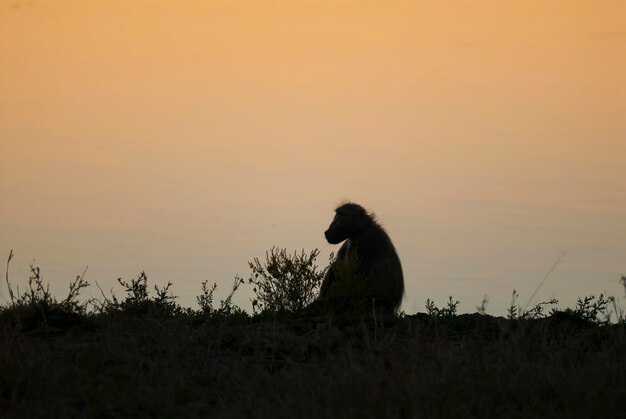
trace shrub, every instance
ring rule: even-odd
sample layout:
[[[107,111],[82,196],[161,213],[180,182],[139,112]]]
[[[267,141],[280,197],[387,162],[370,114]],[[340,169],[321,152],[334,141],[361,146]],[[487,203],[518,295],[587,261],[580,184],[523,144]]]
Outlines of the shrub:
[[[202,282],[201,289],[202,293],[196,297],[197,302],[200,307],[200,313],[203,314],[213,316],[217,315],[220,316],[226,316],[236,314],[245,314],[245,312],[240,308],[232,303],[232,298],[234,294],[241,285],[245,283],[245,279],[236,276],[232,289],[228,296],[224,299],[220,301],[220,305],[217,309],[213,307],[213,295],[217,287],[216,283],[209,287],[208,281]]]
[[[436,318],[449,318],[455,316],[457,313],[457,308],[460,301],[454,300],[450,295],[448,301],[444,307],[438,308],[435,304],[433,300],[429,299],[426,300],[426,306],[427,314],[432,316]]]
[[[596,297],[592,295],[577,299],[576,307],[574,309],[566,308],[563,312],[587,322],[594,323],[600,325],[606,325],[611,323],[613,314],[615,314],[617,323],[623,322],[623,314],[617,305],[617,300],[613,297],[605,297],[603,293]]]
[[[545,307],[558,305],[559,300],[555,298],[545,301],[539,302],[529,309],[526,309],[516,304],[519,295],[516,290],[513,290],[511,303],[507,311],[507,318],[511,320],[522,319],[539,319],[544,318],[548,315],[545,312]],[[550,314],[554,312],[553,309]]]
[[[325,270],[319,270],[315,262],[320,250],[316,249],[307,254],[303,249],[299,254],[295,251],[292,255],[285,249],[273,247],[265,254],[265,260],[263,264],[258,258],[254,258],[253,262],[249,262],[249,266],[252,272],[248,282],[253,285],[254,298],[252,302],[254,313],[269,312],[289,312],[294,313],[300,311],[313,301],[319,292],[319,288],[324,277]]]
[[[127,295],[123,300],[119,300],[113,293],[110,299],[102,293],[104,300],[100,301],[94,300],[94,305],[96,310],[102,313],[121,313],[135,315],[144,315],[150,317],[165,317],[183,313],[184,310],[175,302],[176,296],[172,295],[170,289],[173,284],[169,281],[166,286],[159,288],[156,284],[154,288],[156,295],[151,295],[148,286],[148,278],[143,270],[135,280],[131,278],[129,282],[118,277],[118,282],[125,290]]]
[[[69,284],[69,293],[65,298],[59,301],[49,292],[49,283],[45,282],[41,274],[40,268],[33,263],[29,265],[31,273],[29,277],[27,290],[21,293],[18,286],[15,291],[10,283],[8,274],[10,261],[14,257],[11,249],[7,262],[7,268],[5,277],[10,299],[8,306],[1,308],[2,318],[21,325],[25,329],[35,329],[42,326],[48,331],[52,328],[65,328],[80,322],[87,311],[88,301],[80,302],[78,298],[82,289],[90,285],[84,278],[87,269],[73,281]]]

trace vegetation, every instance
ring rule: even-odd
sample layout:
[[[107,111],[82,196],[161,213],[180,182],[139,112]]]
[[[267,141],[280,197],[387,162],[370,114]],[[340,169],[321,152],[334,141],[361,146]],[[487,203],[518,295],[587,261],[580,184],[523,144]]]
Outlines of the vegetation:
[[[426,313],[383,318],[373,316],[311,315],[302,310],[314,298],[324,272],[314,264],[318,251],[291,254],[273,247],[262,262],[257,259],[250,263],[251,275],[247,280],[237,277],[229,296],[214,304],[215,284],[202,283],[197,309],[179,307],[169,285],[150,287],[144,271],[136,279],[118,280],[125,297],[103,294],[99,300],[80,301],[80,292],[89,285],[81,274],[70,285],[68,295],[59,301],[51,295],[38,267],[32,266],[26,292],[11,285],[7,267],[6,282],[10,300],[0,308],[0,416],[4,418],[82,417],[241,417],[306,418],[365,417],[487,418],[564,417],[615,417],[622,411],[626,393],[626,319],[616,299],[602,295],[582,297],[574,308],[556,311],[554,301],[542,302],[528,309],[518,306],[515,291],[506,319],[484,315],[486,298],[476,314],[457,314],[458,301],[451,297],[442,307],[427,299]],[[246,283],[254,288],[253,315],[232,304],[232,295]]]
[[[296,251],[292,256],[286,250],[274,247],[266,253],[265,262],[261,263],[257,257],[249,264],[252,274],[248,282],[254,286],[253,290],[255,297],[252,301],[254,313],[265,312],[279,312],[296,313],[301,311],[313,301],[319,292],[319,288],[324,277],[325,270],[320,271],[315,261],[320,252],[316,248],[309,255],[303,250],[299,255]]]

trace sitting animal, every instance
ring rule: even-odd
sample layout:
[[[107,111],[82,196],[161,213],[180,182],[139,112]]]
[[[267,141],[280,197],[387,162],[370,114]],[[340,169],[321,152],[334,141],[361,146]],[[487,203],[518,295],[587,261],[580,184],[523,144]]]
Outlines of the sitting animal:
[[[334,219],[325,233],[325,237],[330,244],[337,244],[344,242],[338,252],[335,260],[328,269],[321,286],[320,294],[316,303],[332,303],[337,293],[334,289],[341,289],[341,294],[345,296],[346,292],[345,287],[341,287],[342,282],[349,280],[346,276],[353,278],[352,285],[357,284],[365,298],[364,305],[366,310],[374,306],[378,311],[391,314],[397,311],[404,295],[404,284],[401,264],[397,253],[388,235],[372,214],[367,212],[362,206],[354,203],[346,203],[336,208]]]

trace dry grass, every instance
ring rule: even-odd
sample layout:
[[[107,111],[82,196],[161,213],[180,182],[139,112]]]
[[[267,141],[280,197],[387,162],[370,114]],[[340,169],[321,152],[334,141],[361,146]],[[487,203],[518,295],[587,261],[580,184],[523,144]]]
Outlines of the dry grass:
[[[315,319],[256,320],[239,317],[212,319],[195,316],[160,318],[102,315],[50,335],[42,328],[25,331],[5,322],[0,331],[0,409],[5,417],[271,417],[275,418],[400,417],[500,418],[505,417],[610,417],[620,412],[626,399],[626,342],[623,325],[599,326],[568,316],[536,320],[504,320],[476,314],[437,318],[423,314],[375,324],[372,320],[350,321]]]
[[[155,287],[153,296],[144,273],[129,281],[119,280],[127,295],[122,299],[104,296],[102,301],[78,302],[79,291],[88,285],[81,274],[71,285],[69,295],[61,301],[50,295],[37,267],[33,267],[26,292],[13,291],[6,274],[11,301],[0,309],[0,418],[117,418],[121,417],[176,418],[218,417],[229,418],[510,418],[568,418],[615,417],[621,415],[626,394],[626,320],[615,299],[588,297],[581,299],[574,309],[546,314],[549,301],[525,311],[512,303],[508,319],[479,314],[457,315],[455,299],[440,309],[429,299],[426,314],[388,318],[303,316],[288,310],[267,311],[251,316],[231,304],[232,293],[245,282],[238,277],[229,296],[213,308],[213,287],[204,282],[199,300],[200,310],[180,308],[167,287]],[[291,286],[295,276],[281,277],[282,284]]]

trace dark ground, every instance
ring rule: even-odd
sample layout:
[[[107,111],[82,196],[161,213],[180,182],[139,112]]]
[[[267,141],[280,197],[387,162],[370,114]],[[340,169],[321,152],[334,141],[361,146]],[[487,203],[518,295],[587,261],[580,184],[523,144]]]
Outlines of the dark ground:
[[[245,316],[215,317],[184,315],[156,318],[148,316],[110,315],[56,319],[50,314],[45,324],[13,321],[7,314],[0,318],[0,418],[108,418],[131,417],[166,418],[206,417],[245,418],[265,417],[278,418],[540,418],[621,418],[626,410],[626,342],[624,324],[599,326],[564,314],[538,320],[509,320],[476,314],[437,318],[421,314],[386,321],[327,319],[251,319]]]

